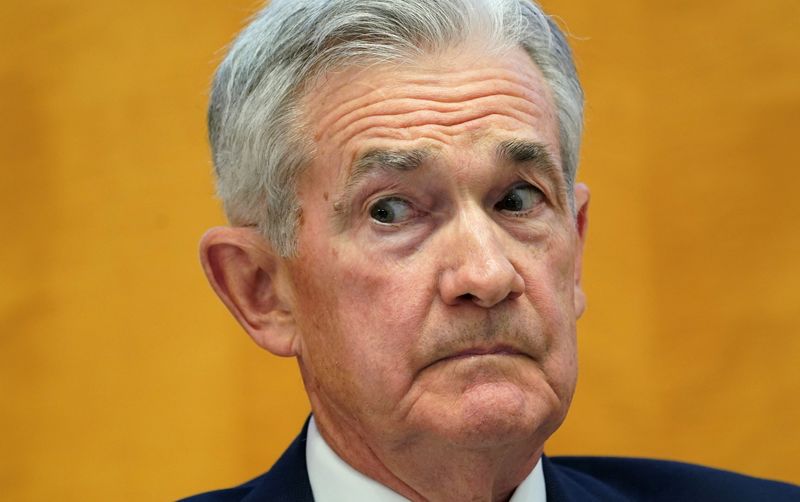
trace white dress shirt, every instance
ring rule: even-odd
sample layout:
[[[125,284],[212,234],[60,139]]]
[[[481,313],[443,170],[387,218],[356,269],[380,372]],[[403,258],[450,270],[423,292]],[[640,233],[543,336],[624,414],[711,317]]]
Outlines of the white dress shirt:
[[[329,446],[319,433],[312,415],[308,428],[306,447],[306,455],[307,469],[313,495],[316,502],[407,502],[407,499],[385,486],[357,471],[339,457]],[[533,470],[518,487],[509,502],[546,502],[545,480],[540,459]]]

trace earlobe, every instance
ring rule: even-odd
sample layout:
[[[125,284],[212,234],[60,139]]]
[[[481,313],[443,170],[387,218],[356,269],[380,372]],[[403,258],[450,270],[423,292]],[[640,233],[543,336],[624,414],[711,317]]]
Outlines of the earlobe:
[[[202,265],[211,286],[229,310],[257,344],[272,353],[281,356],[296,356],[296,334],[285,268],[281,259],[272,249],[270,245],[255,229],[242,227],[215,227],[206,232],[200,243],[200,257]]]
[[[590,197],[590,193],[588,187],[582,183],[578,183],[575,187],[574,198],[575,204],[576,248],[574,268],[574,307],[576,318],[580,318],[586,307],[586,298],[581,286],[583,252],[588,228],[588,212]]]

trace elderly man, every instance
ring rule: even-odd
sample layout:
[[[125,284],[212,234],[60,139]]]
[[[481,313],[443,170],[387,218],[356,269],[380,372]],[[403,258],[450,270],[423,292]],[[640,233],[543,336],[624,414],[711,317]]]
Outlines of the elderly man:
[[[587,229],[588,188],[575,182],[582,123],[582,92],[564,34],[535,4],[522,0],[274,0],[239,36],[216,74],[209,113],[210,134],[220,194],[232,227],[210,229],[201,242],[202,263],[213,288],[255,342],[273,354],[297,358],[313,413],[300,436],[268,473],[242,486],[198,496],[200,500],[434,501],[672,500],[800,500],[800,491],[795,487],[682,464],[639,460],[543,457],[544,443],[565,418],[576,383],[575,325],[586,305],[580,282],[582,249]]]

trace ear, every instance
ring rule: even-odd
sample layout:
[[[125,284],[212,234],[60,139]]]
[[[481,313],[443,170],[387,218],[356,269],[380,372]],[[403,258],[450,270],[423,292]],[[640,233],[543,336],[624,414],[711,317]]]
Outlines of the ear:
[[[291,302],[287,271],[282,261],[265,238],[255,229],[247,227],[216,227],[207,231],[200,241],[200,259],[206,275],[213,289],[233,315],[258,345],[278,356],[296,356],[296,338],[294,318],[290,307]]]
[[[584,183],[577,183],[574,189],[574,197],[576,212],[575,216],[576,234],[576,248],[574,268],[574,305],[576,318],[580,318],[586,307],[586,298],[581,286],[583,250],[586,238],[586,234],[588,226],[588,211],[590,196],[589,188]]]

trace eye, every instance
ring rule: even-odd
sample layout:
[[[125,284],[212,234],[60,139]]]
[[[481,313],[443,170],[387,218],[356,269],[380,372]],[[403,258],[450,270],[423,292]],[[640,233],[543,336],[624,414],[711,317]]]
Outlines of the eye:
[[[531,209],[541,202],[544,196],[541,190],[530,184],[520,184],[510,189],[495,206],[496,210],[510,212],[524,212]]]
[[[395,224],[402,223],[409,219],[413,216],[413,210],[409,203],[402,199],[394,197],[388,197],[376,201],[369,209],[369,213],[371,218],[376,221],[383,224]]]

